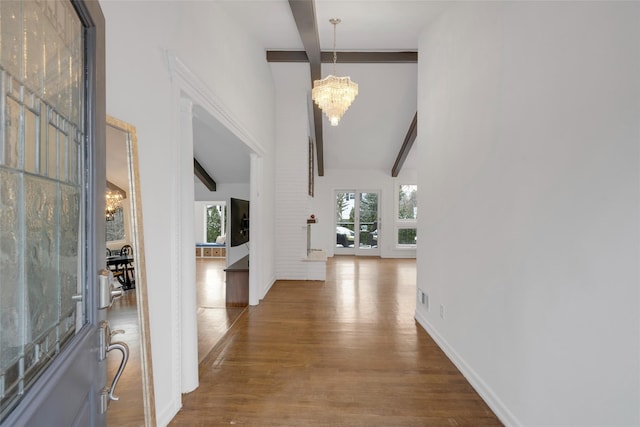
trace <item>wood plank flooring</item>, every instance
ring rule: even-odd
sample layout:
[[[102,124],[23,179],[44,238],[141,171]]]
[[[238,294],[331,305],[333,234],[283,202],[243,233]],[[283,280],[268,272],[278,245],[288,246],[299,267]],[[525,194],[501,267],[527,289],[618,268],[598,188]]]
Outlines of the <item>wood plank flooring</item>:
[[[335,257],[328,260],[326,282],[278,281],[259,305],[248,309],[200,364],[200,388],[183,397],[183,407],[170,426],[206,426],[227,425],[272,426],[498,426],[502,424],[428,335],[414,322],[416,272],[415,261],[372,258]]]
[[[122,329],[126,333],[113,336],[113,340],[127,343],[130,350],[130,358],[116,389],[116,396],[120,397],[120,401],[111,401],[107,416],[107,426],[136,427],[144,425],[144,418],[140,358],[140,340],[135,289],[125,291],[122,297],[115,300],[108,312],[108,317],[113,330]],[[198,259],[196,263],[197,314],[198,330],[198,354],[201,362],[225,334],[244,310],[244,308],[226,308],[225,303],[225,258],[218,259]],[[121,358],[120,352],[114,351],[107,356],[108,382],[114,377],[119,366]]]
[[[200,363],[225,334],[246,308],[226,307],[225,272],[226,262],[225,258],[211,259],[200,258],[196,260],[197,315],[198,333],[198,359]]]
[[[113,305],[108,311],[108,319],[113,330],[124,330],[123,334],[114,335],[112,339],[115,342],[124,342],[129,348],[129,359],[114,394],[121,399],[117,401],[111,401],[107,413],[107,426],[144,426],[144,415],[140,358],[140,332],[137,313],[136,289],[125,290],[124,295],[114,301]],[[123,355],[118,351],[108,352],[107,361],[107,381],[109,387],[119,367]]]

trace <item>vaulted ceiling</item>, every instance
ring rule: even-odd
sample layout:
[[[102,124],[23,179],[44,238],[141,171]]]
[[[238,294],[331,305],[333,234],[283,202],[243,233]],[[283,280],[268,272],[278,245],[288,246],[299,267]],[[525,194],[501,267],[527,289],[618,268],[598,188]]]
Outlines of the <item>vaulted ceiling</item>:
[[[450,3],[424,0],[258,0],[218,0],[231,20],[250,34],[265,48],[265,57],[268,51],[305,51],[304,26],[309,30],[310,18],[306,16],[307,22],[301,21],[300,14],[305,14],[310,5],[314,14],[320,51],[327,53],[333,52],[333,26],[328,22],[332,18],[339,18],[343,21],[337,26],[338,74],[350,76],[359,86],[359,94],[337,127],[332,127],[323,115],[319,135],[322,151],[323,169],[381,170],[391,174],[406,137],[410,134],[412,122],[417,112],[417,62],[383,63],[341,63],[341,52],[412,52],[416,55],[420,32]],[[403,167],[408,170],[414,167],[415,148],[408,151]],[[332,72],[332,63],[322,63],[320,71],[322,78]],[[199,159],[208,170],[220,167],[205,160]],[[309,91],[311,88],[311,67],[309,73]],[[198,138],[198,131],[194,128],[194,137]],[[196,154],[203,149],[198,149],[196,140]],[[213,173],[224,180],[220,173]]]

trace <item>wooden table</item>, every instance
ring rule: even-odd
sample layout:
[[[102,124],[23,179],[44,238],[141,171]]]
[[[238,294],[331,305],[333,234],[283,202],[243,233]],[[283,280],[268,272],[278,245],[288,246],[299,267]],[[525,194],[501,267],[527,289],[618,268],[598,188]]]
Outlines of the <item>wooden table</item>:
[[[247,255],[230,266],[225,269],[226,275],[226,306],[231,307],[244,307],[248,305],[249,297],[249,255]]]
[[[125,289],[131,289],[135,287],[135,280],[132,280],[129,273],[133,274],[133,267],[128,266],[133,264],[134,259],[132,255],[116,255],[107,257],[106,262],[108,268],[115,272],[119,272],[123,273],[118,277],[118,279]]]

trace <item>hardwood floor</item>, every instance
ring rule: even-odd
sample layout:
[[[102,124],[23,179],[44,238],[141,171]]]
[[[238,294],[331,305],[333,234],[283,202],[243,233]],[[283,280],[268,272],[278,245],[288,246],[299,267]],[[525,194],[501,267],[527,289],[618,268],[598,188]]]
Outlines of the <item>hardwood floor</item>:
[[[113,340],[127,343],[130,350],[130,358],[116,389],[116,394],[121,400],[111,402],[107,415],[107,426],[135,427],[144,425],[144,417],[140,360],[140,341],[135,290],[129,290],[120,298],[115,300],[107,315],[113,330],[122,329],[126,333],[113,336]],[[243,312],[245,308],[227,308],[225,302],[225,258],[218,259],[197,259],[196,264],[197,313],[198,329],[198,353],[200,362],[209,353]],[[114,377],[121,361],[121,354],[116,351],[109,354],[107,362],[108,382]]]
[[[278,281],[260,304],[244,312],[218,345],[200,363],[200,388],[183,397],[183,407],[170,426],[250,425],[258,426],[498,426],[502,424],[428,335],[414,322],[416,272],[415,261],[371,258],[335,257],[328,260],[326,282]]]
[[[123,334],[114,335],[112,339],[115,342],[124,342],[129,348],[129,360],[114,393],[120,399],[116,401],[111,401],[107,413],[107,426],[144,426],[144,415],[140,358],[140,344],[139,325],[137,315],[136,289],[126,290],[123,296],[115,300],[108,312],[108,320],[113,330],[124,330]],[[117,351],[108,352],[107,363],[107,380],[109,387],[116,373],[121,361],[121,353]]]
[[[197,309],[198,339],[198,361],[202,361],[229,329],[246,308],[226,307],[225,298],[225,272],[226,262],[224,258],[216,259],[206,259],[196,259]]]

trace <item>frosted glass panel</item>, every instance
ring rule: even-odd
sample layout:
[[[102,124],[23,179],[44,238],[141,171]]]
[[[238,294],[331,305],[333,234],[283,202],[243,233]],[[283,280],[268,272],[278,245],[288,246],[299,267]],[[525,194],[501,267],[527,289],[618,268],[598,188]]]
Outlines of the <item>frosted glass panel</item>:
[[[24,129],[25,138],[24,167],[26,171],[34,173],[36,172],[36,161],[38,156],[36,135],[37,129],[39,125],[37,117],[32,111],[25,109],[24,122],[25,131]]]
[[[21,253],[18,249],[21,239],[20,232],[20,193],[22,174],[8,171],[0,168],[0,277],[2,277],[2,284],[0,288],[0,366],[4,367],[12,365],[17,359],[21,352],[23,325],[23,291],[20,280],[20,259]]]
[[[57,155],[57,130],[53,125],[49,125],[48,130],[47,156],[47,166],[46,170],[49,177],[56,178],[56,169],[57,163],[56,159]]]
[[[28,292],[28,306],[34,339],[38,337],[56,322],[58,309],[58,276],[57,207],[57,185],[50,181],[25,175],[26,220],[26,240],[25,244],[26,262],[25,269]]]
[[[21,105],[12,98],[6,97],[5,114],[4,145],[3,153],[4,157],[3,163],[7,166],[15,168],[19,167],[19,160],[20,138],[22,128],[20,123],[21,109]]]
[[[37,2],[25,2],[23,7],[24,19],[24,32],[23,47],[26,58],[24,62],[25,67],[24,72],[24,80],[27,87],[38,93],[42,93],[44,74],[44,55],[45,47],[43,30],[41,21],[46,21],[47,19],[41,12],[41,7]]]
[[[22,72],[21,68],[23,63],[23,32],[22,9],[23,3],[16,1],[0,1],[0,39],[2,59],[2,65],[12,76],[21,76]]]
[[[40,116],[39,131],[39,137],[38,154],[39,152],[38,165],[39,165],[38,172],[40,175],[44,175],[46,170],[47,160],[47,131],[48,109],[45,103],[41,102],[40,110],[41,112]]]
[[[60,209],[60,246],[59,250],[60,266],[61,308],[61,316],[66,317],[73,311],[75,304],[71,297],[79,292],[78,286],[79,282],[77,261],[79,256],[78,249],[78,243],[80,239],[80,213],[79,208],[81,199],[81,195],[78,188],[70,185],[60,185],[61,190]]]
[[[58,133],[55,127],[51,123],[47,128],[47,138],[44,142],[44,149],[47,154],[45,155],[44,162],[42,165],[42,175],[51,175],[50,169],[56,167],[56,165],[51,158],[50,153],[55,153],[56,143],[56,134]]]
[[[88,244],[82,240],[83,173],[80,169],[84,139],[83,28],[70,1],[0,1],[0,160],[0,421],[30,386],[39,373],[47,367],[75,333],[77,325],[85,325],[86,302],[75,302],[74,296],[83,294],[84,249]]]
[[[71,184],[76,184],[80,182],[79,169],[80,162],[79,158],[80,150],[80,146],[79,141],[81,141],[81,136],[76,127],[71,133],[70,140],[68,146],[67,164],[68,170],[68,182]]]
[[[67,143],[68,137],[66,133],[66,125],[65,127],[65,133],[59,133],[58,148],[57,158],[58,168],[58,179],[63,182],[67,181],[67,156],[66,158],[67,150]]]

